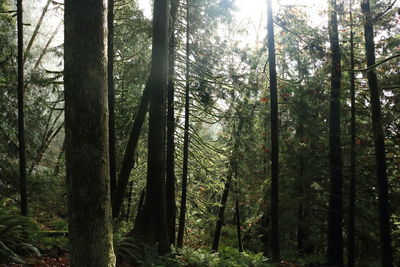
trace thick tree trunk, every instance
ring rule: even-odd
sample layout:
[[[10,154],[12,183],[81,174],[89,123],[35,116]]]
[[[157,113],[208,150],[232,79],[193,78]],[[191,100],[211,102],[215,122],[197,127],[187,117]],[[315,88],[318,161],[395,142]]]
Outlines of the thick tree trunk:
[[[115,101],[114,78],[114,0],[108,0],[107,22],[108,24],[108,41],[107,46],[108,64],[107,68],[108,86],[108,96],[109,118],[109,152],[110,174],[110,184],[111,196],[112,202],[114,197],[113,193],[115,189],[116,185],[116,147],[115,124]]]
[[[343,241],[342,230],[343,182],[341,148],[340,112],[341,69],[341,59],[339,41],[337,19],[337,9],[336,0],[329,0],[329,35],[331,50],[331,59],[332,63],[331,70],[331,91],[330,108],[329,131],[329,150],[330,172],[330,186],[328,220],[328,238],[327,255],[329,263],[336,266],[343,266]]]
[[[380,232],[381,240],[382,262],[382,266],[389,267],[393,266],[393,251],[391,243],[391,228],[390,219],[389,198],[388,179],[387,175],[386,158],[384,133],[383,128],[380,101],[380,96],[377,76],[373,68],[372,68],[367,71],[368,82],[370,94],[372,127],[374,141],[376,168],[377,184],[379,203]],[[373,24],[373,18],[371,13],[369,0],[362,0],[362,9],[364,17],[364,25],[365,47],[367,63],[367,67],[372,67],[375,63],[375,50]]]
[[[19,143],[18,147],[19,151],[19,169],[20,177],[19,181],[20,195],[20,209],[21,215],[26,216],[28,215],[27,193],[26,154],[25,136],[24,113],[24,63],[23,40],[23,13],[22,0],[17,0],[17,18],[18,52],[18,57],[17,61],[18,67],[18,88],[17,92],[18,96],[18,137]]]
[[[121,208],[123,200],[124,195],[128,184],[131,171],[134,165],[134,157],[136,150],[141,130],[144,122],[148,107],[149,103],[149,93],[150,89],[148,80],[144,89],[141,99],[131,130],[125,150],[121,168],[118,178],[118,182],[116,185],[114,192],[112,192],[113,196],[112,201],[112,206],[113,218],[118,218]]]
[[[175,125],[174,104],[175,86],[174,82],[175,72],[175,57],[176,35],[174,26],[175,26],[176,17],[178,6],[178,0],[173,0],[171,3],[170,17],[171,16],[170,34],[169,53],[169,67],[168,84],[167,107],[167,130],[166,175],[166,198],[168,227],[170,243],[175,245],[176,237],[176,209],[175,178]]]
[[[145,202],[142,214],[134,228],[134,234],[150,244],[154,244],[158,243],[158,249],[160,254],[164,254],[170,252],[170,247],[167,218],[166,203],[165,166],[165,139],[166,117],[165,92],[167,87],[168,73],[169,14],[169,0],[159,0],[154,2],[152,57],[150,80],[149,88],[150,88],[149,127],[148,138],[148,160],[146,192]]]
[[[108,143],[108,121],[106,67],[106,8],[103,1],[97,0],[88,2],[77,0],[67,0],[65,4],[65,53],[64,57],[65,61],[65,122],[66,144],[66,166],[68,194],[68,204],[69,236],[71,259],[71,266],[79,266],[108,267],[115,266],[115,258],[113,248],[113,242],[110,197]]]
[[[269,68],[271,108],[271,248],[272,260],[275,262],[279,261],[280,256],[279,235],[279,140],[278,109],[277,86],[276,61],[275,58],[275,42],[274,37],[273,16],[271,0],[267,0],[267,10],[268,16],[267,20],[268,38],[268,50]]]
[[[186,5],[186,62],[186,71],[185,102],[185,112],[184,135],[183,156],[182,179],[182,190],[180,207],[179,224],[177,240],[177,247],[182,248],[183,244],[185,227],[186,213],[187,184],[188,174],[188,168],[189,146],[189,127],[190,105],[190,100],[189,93],[190,85],[189,81],[190,77],[190,58],[189,60],[190,52],[190,47],[189,43],[190,39],[189,8],[189,0],[187,0]]]
[[[350,131],[351,137],[350,172],[350,178],[349,201],[349,207],[348,230],[348,246],[347,250],[348,258],[348,267],[355,267],[355,215],[356,179],[356,147],[355,149],[356,141],[356,122],[355,89],[355,77],[354,70],[355,66],[354,55],[354,37],[353,26],[352,5],[352,1],[350,1],[350,67],[350,83],[351,105],[351,124]]]

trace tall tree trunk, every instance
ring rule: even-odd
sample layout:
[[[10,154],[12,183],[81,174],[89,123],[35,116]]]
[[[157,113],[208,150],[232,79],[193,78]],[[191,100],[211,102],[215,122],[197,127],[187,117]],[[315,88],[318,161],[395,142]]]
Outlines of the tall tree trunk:
[[[190,85],[189,81],[190,77],[190,58],[189,60],[190,52],[190,47],[189,43],[190,39],[189,8],[189,0],[187,0],[186,3],[186,66],[186,75],[185,98],[185,113],[184,136],[183,156],[182,179],[182,190],[180,207],[179,224],[177,240],[177,246],[182,249],[184,237],[186,210],[187,186],[188,171],[189,143],[189,128],[190,104],[189,91]]]
[[[106,7],[103,1],[97,0],[88,2],[77,0],[67,0],[65,4],[65,51],[64,56],[65,68],[64,72],[65,96],[66,171],[67,175],[69,236],[71,259],[71,266],[79,266],[108,267],[115,266],[115,258],[113,248],[112,221],[110,199],[109,165],[108,146],[108,118],[106,68],[107,61],[106,46],[107,31],[106,24]]]
[[[170,13],[171,19],[170,32],[169,55],[169,70],[168,85],[167,108],[167,130],[166,175],[166,194],[167,214],[169,238],[171,244],[175,244],[176,238],[175,231],[176,233],[176,217],[175,172],[175,126],[174,103],[175,86],[174,82],[175,70],[175,51],[176,41],[175,24],[178,5],[178,0],[172,0]]]
[[[150,80],[148,80],[144,89],[141,99],[131,130],[125,150],[121,168],[118,178],[118,182],[116,185],[115,190],[111,193],[113,194],[112,203],[112,208],[113,218],[118,218],[121,208],[123,200],[124,195],[128,184],[131,171],[134,165],[134,157],[138,142],[140,134],[145,118],[149,104]]]
[[[277,262],[280,257],[279,234],[279,139],[278,110],[277,87],[277,77],[276,70],[275,49],[273,16],[271,0],[267,0],[267,12],[268,16],[267,20],[268,38],[268,48],[269,70],[270,85],[271,111],[271,245],[272,261]]]
[[[145,202],[142,214],[135,226],[134,233],[136,236],[141,237],[149,244],[154,244],[158,243],[158,249],[160,254],[164,254],[170,251],[166,206],[165,163],[165,139],[166,117],[165,93],[168,79],[168,72],[169,14],[169,0],[159,0],[154,2],[153,15],[153,31],[152,54],[150,81],[150,97],[149,120],[148,145],[148,160],[146,192]]]
[[[337,9],[336,0],[329,0],[329,35],[331,51],[331,59],[332,63],[331,70],[331,91],[330,108],[329,131],[329,151],[330,173],[330,184],[328,222],[328,239],[327,254],[329,263],[333,265],[343,266],[343,243],[342,228],[343,182],[341,148],[340,112],[341,69],[341,58],[339,42],[337,19]]]
[[[23,13],[22,0],[17,0],[17,24],[18,46],[18,57],[17,61],[18,67],[18,88],[17,92],[18,96],[18,137],[19,143],[18,147],[19,151],[19,164],[20,180],[19,178],[20,186],[20,209],[21,215],[26,216],[28,215],[27,192],[26,157],[25,132],[24,117],[24,64],[23,41]]]
[[[355,94],[355,77],[354,70],[355,66],[354,55],[354,36],[353,27],[352,4],[352,0],[350,0],[350,62],[350,83],[351,105],[351,124],[350,131],[351,137],[350,172],[350,178],[349,201],[349,207],[348,230],[348,246],[347,250],[348,258],[348,267],[354,267],[355,261],[355,212],[356,182],[356,147],[355,149],[356,141],[356,122],[355,113],[356,109]]]
[[[339,41],[337,19],[337,9],[336,0],[329,0],[329,34],[331,49],[331,57],[332,61],[331,72],[331,92],[330,109],[329,132],[329,148],[330,170],[330,188],[329,205],[328,228],[328,259],[330,264],[343,266],[343,247],[342,224],[342,214],[343,182],[341,149],[340,112],[341,69],[341,59]]]
[[[388,182],[386,162],[385,144],[380,102],[380,96],[377,76],[373,68],[372,68],[367,71],[368,82],[370,94],[372,124],[372,128],[374,141],[376,168],[377,184],[379,203],[380,232],[381,240],[382,262],[382,266],[389,267],[393,266],[393,251],[391,243],[391,228],[390,219],[389,196]],[[375,50],[373,24],[373,18],[371,13],[369,0],[363,0],[361,5],[364,18],[365,49],[367,62],[367,67],[372,67],[375,63]]]
[[[108,64],[107,68],[108,86],[108,96],[109,118],[109,152],[110,174],[110,184],[111,196],[112,202],[114,197],[113,193],[115,189],[116,185],[116,147],[115,124],[115,101],[114,78],[114,0],[108,0],[107,22],[108,24],[108,41],[107,46]]]
[[[239,252],[243,252],[243,245],[241,235],[241,224],[240,213],[239,200],[237,199],[235,204],[236,222],[237,237],[238,241],[238,248]]]

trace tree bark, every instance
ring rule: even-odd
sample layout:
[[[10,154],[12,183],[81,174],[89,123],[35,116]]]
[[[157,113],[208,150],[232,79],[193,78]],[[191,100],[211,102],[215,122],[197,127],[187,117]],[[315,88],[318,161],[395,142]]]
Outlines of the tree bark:
[[[104,1],[96,0],[88,2],[77,0],[66,0],[65,5],[65,51],[64,56],[65,68],[64,72],[65,94],[66,173],[67,177],[69,237],[71,260],[71,266],[115,267],[115,258],[113,248],[113,242],[110,197],[108,141],[108,117],[106,69],[107,60],[106,49],[107,30],[106,25],[106,7]]]
[[[178,5],[178,0],[172,0],[170,13],[171,19],[170,32],[169,55],[169,68],[167,106],[167,130],[166,175],[166,194],[167,214],[169,238],[171,244],[175,244],[176,238],[176,211],[175,178],[175,125],[174,104],[175,86],[174,82],[175,72],[175,51],[176,41],[175,24]]]
[[[150,91],[149,125],[148,140],[148,160],[146,192],[145,202],[142,214],[134,228],[134,234],[150,244],[154,244],[158,243],[158,249],[160,254],[164,254],[170,252],[170,244],[169,239],[166,206],[165,161],[165,142],[166,114],[165,93],[167,85],[168,75],[169,11],[169,0],[159,0],[154,2],[153,15],[153,31],[152,54],[150,81],[149,87]]]
[[[22,0],[17,0],[17,19],[18,53],[17,63],[18,67],[18,83],[17,87],[18,107],[18,137],[19,143],[18,147],[19,153],[19,171],[20,177],[19,181],[20,193],[20,209],[21,215],[26,216],[28,215],[27,192],[26,153],[25,135],[24,110],[24,63],[23,40],[23,11]]]
[[[276,69],[275,48],[273,16],[271,0],[267,0],[267,11],[268,19],[267,17],[268,41],[268,50],[269,68],[271,108],[271,248],[272,260],[275,262],[279,261],[280,256],[279,235],[279,135],[278,114],[277,79]]]
[[[184,135],[183,156],[182,179],[182,190],[180,208],[179,224],[177,240],[177,244],[178,248],[182,248],[183,244],[185,227],[186,207],[187,190],[188,168],[189,146],[189,127],[190,105],[190,99],[189,95],[190,83],[189,81],[190,77],[190,58],[189,60],[190,52],[190,43],[189,45],[190,37],[189,10],[189,0],[187,0],[186,3],[186,66],[186,71],[185,102],[185,112]]]
[[[391,243],[391,228],[390,219],[389,196],[388,182],[386,162],[385,141],[382,120],[379,88],[377,76],[373,68],[372,68],[367,71],[367,75],[370,94],[372,125],[372,129],[374,141],[375,156],[377,184],[379,203],[380,235],[381,240],[382,266],[389,267],[393,266],[393,249]],[[371,13],[369,0],[363,0],[361,6],[364,17],[365,54],[366,52],[367,67],[375,65],[375,46],[374,41],[373,18]]]
[[[116,185],[116,146],[115,123],[115,105],[114,70],[114,0],[108,0],[107,20],[108,26],[108,41],[107,46],[108,64],[107,68],[108,86],[108,96],[109,118],[109,152],[110,174],[110,180],[111,200],[113,201],[114,196],[112,192],[114,192]]]
[[[355,201],[356,197],[356,123],[355,88],[355,75],[354,70],[355,66],[354,55],[354,34],[353,27],[352,4],[352,0],[350,0],[350,62],[350,83],[351,105],[351,123],[350,132],[351,136],[350,167],[350,178],[349,201],[348,238],[348,267],[355,267],[355,213],[356,205]]]
[[[330,173],[329,211],[328,212],[328,238],[327,255],[329,263],[336,266],[343,266],[343,238],[342,233],[343,185],[343,175],[342,166],[341,145],[340,112],[341,69],[341,58],[339,42],[337,19],[337,9],[336,0],[329,0],[329,36],[331,51],[331,92],[330,107],[329,130],[329,151]]]

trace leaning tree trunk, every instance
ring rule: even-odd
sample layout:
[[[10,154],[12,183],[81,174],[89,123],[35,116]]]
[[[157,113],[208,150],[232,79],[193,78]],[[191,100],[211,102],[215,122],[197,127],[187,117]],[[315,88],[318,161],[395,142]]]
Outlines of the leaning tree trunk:
[[[77,0],[66,0],[65,5],[65,52],[64,56],[65,68],[64,72],[65,92],[65,124],[66,146],[66,165],[68,196],[68,206],[69,236],[71,259],[71,266],[115,267],[115,258],[113,248],[109,179],[108,134],[108,121],[106,67],[106,8],[102,0],[95,0],[88,2]]]
[[[355,75],[354,70],[355,66],[354,55],[354,35],[353,26],[352,5],[352,1],[350,0],[350,66],[350,83],[351,105],[351,125],[350,129],[351,139],[350,166],[350,178],[349,201],[349,207],[348,230],[348,254],[348,267],[354,267],[355,261],[355,212],[356,182],[356,147],[355,149],[356,141],[356,124],[355,89]]]
[[[177,247],[182,248],[183,244],[185,227],[186,213],[187,184],[188,174],[188,168],[189,146],[189,127],[190,105],[190,100],[189,93],[190,85],[189,80],[190,76],[190,63],[189,59],[190,53],[190,47],[189,43],[190,39],[189,29],[189,0],[187,0],[186,5],[186,68],[186,76],[185,99],[185,112],[184,135],[183,157],[182,178],[182,190],[180,208],[179,221],[179,225],[177,239]]]
[[[116,185],[115,190],[111,193],[113,194],[112,203],[112,208],[113,218],[118,218],[122,206],[123,200],[124,195],[128,184],[131,171],[134,165],[134,157],[136,150],[141,130],[144,122],[148,107],[149,103],[149,80],[146,84],[139,105],[131,130],[125,150],[121,168],[118,177],[118,182]]]
[[[340,113],[340,101],[341,79],[341,59],[339,41],[337,19],[337,9],[336,0],[329,0],[329,36],[331,51],[331,59],[332,63],[331,70],[331,91],[330,108],[329,131],[329,151],[330,173],[330,186],[329,199],[328,222],[328,238],[327,255],[329,263],[333,265],[343,266],[343,241],[342,230],[343,182],[341,148]]]
[[[166,195],[167,215],[170,244],[175,244],[176,238],[176,209],[175,178],[175,125],[174,104],[175,86],[174,82],[175,74],[175,55],[176,39],[175,24],[178,5],[178,0],[173,0],[171,3],[170,17],[171,16],[170,34],[169,53],[169,68],[168,83],[167,106],[167,139],[166,150],[167,148],[166,157]]]
[[[280,258],[279,235],[279,137],[278,114],[277,84],[276,64],[275,55],[275,42],[274,37],[273,16],[271,0],[267,0],[267,10],[268,16],[267,21],[268,37],[268,50],[269,68],[271,108],[271,248],[272,260],[276,263]]]
[[[23,41],[23,13],[22,0],[17,0],[17,24],[18,46],[18,91],[17,89],[18,97],[18,137],[19,143],[18,147],[19,151],[19,164],[20,178],[19,182],[20,194],[20,209],[21,215],[25,216],[28,215],[27,195],[26,160],[25,130],[24,121],[24,64]]]
[[[224,215],[232,181],[232,177],[235,172],[237,172],[238,165],[237,156],[238,151],[244,122],[244,118],[240,118],[239,121],[237,130],[233,132],[234,138],[233,143],[233,149],[229,164],[229,169],[223,192],[220,203],[220,206],[217,219],[216,226],[214,233],[212,248],[211,251],[218,251],[219,244],[221,232],[224,220]],[[238,111],[237,114],[241,114]]]
[[[108,86],[108,96],[109,118],[109,153],[110,175],[110,188],[111,192],[114,192],[116,185],[116,146],[115,123],[115,101],[114,78],[114,0],[108,0],[107,22],[108,24],[108,41],[107,46],[108,52],[108,64],[107,68]],[[113,199],[113,194],[111,194],[111,198]]]
[[[377,76],[373,68],[370,68],[367,73],[370,96],[372,123],[372,128],[374,141],[375,155],[378,196],[379,201],[380,234],[381,238],[382,266],[389,267],[393,266],[393,251],[391,243],[391,227],[390,220],[389,197],[388,181],[387,172],[384,134],[382,120],[380,101],[380,96]],[[364,17],[364,26],[365,48],[367,63],[367,67],[372,67],[375,63],[375,50],[373,24],[373,17],[371,13],[369,0],[362,0],[362,9]]]
[[[152,53],[151,70],[149,83],[150,95],[149,121],[147,178],[145,202],[142,213],[134,229],[134,235],[141,238],[146,242],[150,244],[158,244],[159,253],[164,254],[170,252],[166,205],[165,164],[165,139],[166,117],[165,92],[167,87],[168,76],[169,18],[169,0],[158,0],[154,2],[153,15],[153,32]]]

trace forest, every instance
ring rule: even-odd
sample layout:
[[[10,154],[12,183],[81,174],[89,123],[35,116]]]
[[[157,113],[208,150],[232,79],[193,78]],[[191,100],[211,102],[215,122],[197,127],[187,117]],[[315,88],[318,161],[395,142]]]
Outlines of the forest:
[[[327,0],[323,1],[275,0],[64,0],[0,0],[0,266],[71,266],[76,267],[189,266],[199,267],[270,266],[294,267],[307,266],[390,267],[400,265],[400,3],[396,0]]]

